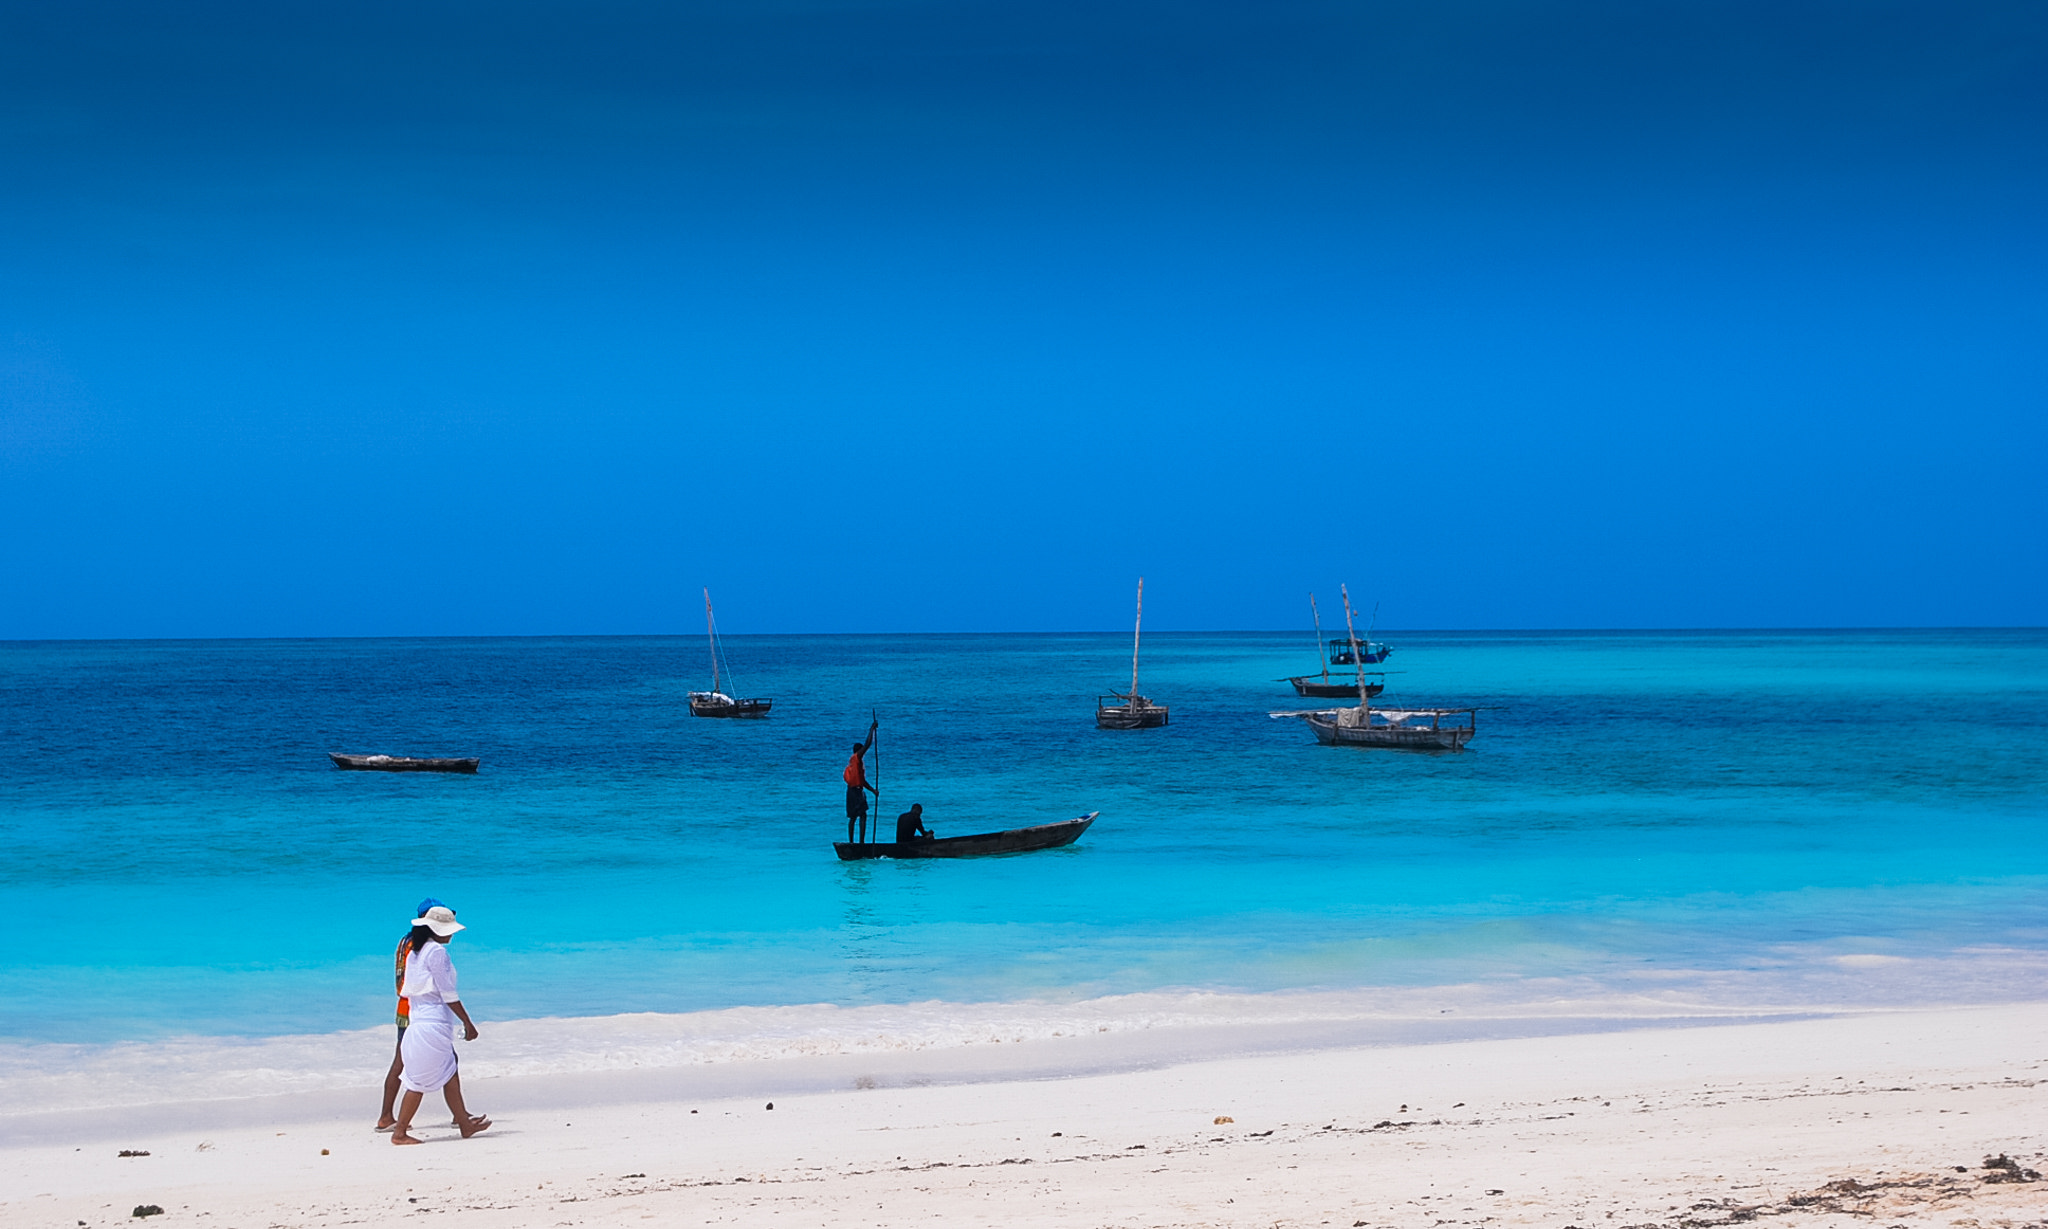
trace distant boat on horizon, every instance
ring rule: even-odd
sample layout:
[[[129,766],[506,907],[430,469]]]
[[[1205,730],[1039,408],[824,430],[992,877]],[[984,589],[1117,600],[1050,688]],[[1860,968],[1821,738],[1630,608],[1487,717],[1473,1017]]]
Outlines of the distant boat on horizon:
[[[715,628],[715,619],[707,588],[703,589],[712,671],[712,682],[710,691],[693,691],[688,693],[689,708],[693,716],[712,718],[753,718],[766,716],[772,707],[772,700],[760,698],[740,699],[719,690],[722,655]],[[731,674],[729,667],[724,671],[728,680]]]
[[[1139,645],[1142,622],[1142,602],[1143,580],[1140,576],[1137,591],[1137,614],[1134,629],[1132,676],[1129,692],[1099,696],[1096,714],[1097,727],[1103,729],[1134,729],[1163,727],[1169,723],[1169,708],[1155,703],[1138,692]],[[1121,702],[1117,704],[1104,704],[1109,698]]]

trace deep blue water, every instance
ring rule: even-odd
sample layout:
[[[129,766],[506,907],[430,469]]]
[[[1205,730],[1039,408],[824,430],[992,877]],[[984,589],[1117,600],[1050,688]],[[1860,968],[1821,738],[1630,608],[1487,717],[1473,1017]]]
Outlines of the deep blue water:
[[[1175,714],[1163,731],[1097,732],[1092,697],[1129,676],[1126,636],[729,637],[742,692],[774,697],[774,716],[752,724],[692,719],[683,693],[708,681],[701,638],[0,643],[0,1038],[89,1041],[360,1029],[389,1015],[388,951],[422,894],[448,899],[472,928],[457,941],[467,994],[494,1018],[777,1004],[1068,997],[1172,987],[1272,990],[1571,976],[1619,982],[1648,970],[1798,971],[1845,952],[1940,961],[1961,952],[2048,951],[2048,631],[1397,634],[1386,702],[1485,704],[1473,748],[1456,756],[1328,748],[1268,709],[1305,707],[1277,677],[1311,668],[1306,633],[1148,636],[1143,687]],[[918,800],[941,835],[1103,812],[1080,845],[1030,856],[963,862],[839,864],[828,844],[842,835],[840,767],[874,707],[884,720],[878,772],[887,816]],[[328,750],[482,756],[476,777],[336,772]]]

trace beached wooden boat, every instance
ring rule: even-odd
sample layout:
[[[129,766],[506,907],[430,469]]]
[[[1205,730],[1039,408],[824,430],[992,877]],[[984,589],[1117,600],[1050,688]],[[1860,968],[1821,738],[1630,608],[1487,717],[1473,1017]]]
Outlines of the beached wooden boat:
[[[1071,844],[1087,830],[1100,812],[1091,812],[1074,819],[1022,828],[955,837],[940,837],[903,843],[862,843],[834,842],[834,848],[839,858],[848,861],[882,858],[907,859],[973,857],[1017,853],[1060,847]]]
[[[1126,693],[1111,693],[1097,698],[1096,725],[1102,729],[1137,729],[1162,727],[1169,724],[1169,710],[1167,706],[1157,704],[1138,692],[1139,643],[1142,624],[1142,600],[1143,579],[1139,577],[1137,594],[1137,613],[1134,630],[1131,690]],[[1105,703],[1112,700],[1118,703]]]
[[[712,606],[707,587],[704,594],[712,671],[712,685],[710,690],[688,692],[688,705],[693,716],[711,718],[756,718],[768,715],[772,707],[772,700],[759,698],[736,698],[718,689],[723,655],[716,634]],[[728,666],[724,671],[729,679],[731,673]]]
[[[330,758],[338,769],[371,771],[408,772],[476,773],[480,762],[479,758],[431,758],[397,757],[386,755],[354,755],[338,753],[329,753]]]

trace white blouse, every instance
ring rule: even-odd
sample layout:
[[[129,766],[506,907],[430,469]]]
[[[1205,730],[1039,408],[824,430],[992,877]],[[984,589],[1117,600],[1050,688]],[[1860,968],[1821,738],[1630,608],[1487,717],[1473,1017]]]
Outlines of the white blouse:
[[[412,1004],[445,1004],[459,1001],[456,971],[449,957],[446,944],[430,941],[407,957],[404,994]]]

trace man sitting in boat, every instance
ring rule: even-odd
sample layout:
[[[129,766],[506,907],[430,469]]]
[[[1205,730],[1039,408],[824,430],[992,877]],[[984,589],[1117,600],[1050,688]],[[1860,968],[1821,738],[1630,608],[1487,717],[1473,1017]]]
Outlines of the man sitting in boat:
[[[848,843],[865,840],[868,811],[867,792],[879,793],[877,789],[866,781],[864,757],[875,741],[879,721],[872,722],[865,742],[853,745],[852,755],[842,774],[847,787],[846,810],[848,825]],[[860,829],[856,838],[856,823]]]
[[[910,810],[898,816],[895,841],[899,844],[906,844],[921,840],[934,839],[935,835],[923,825],[921,803],[914,803]]]

